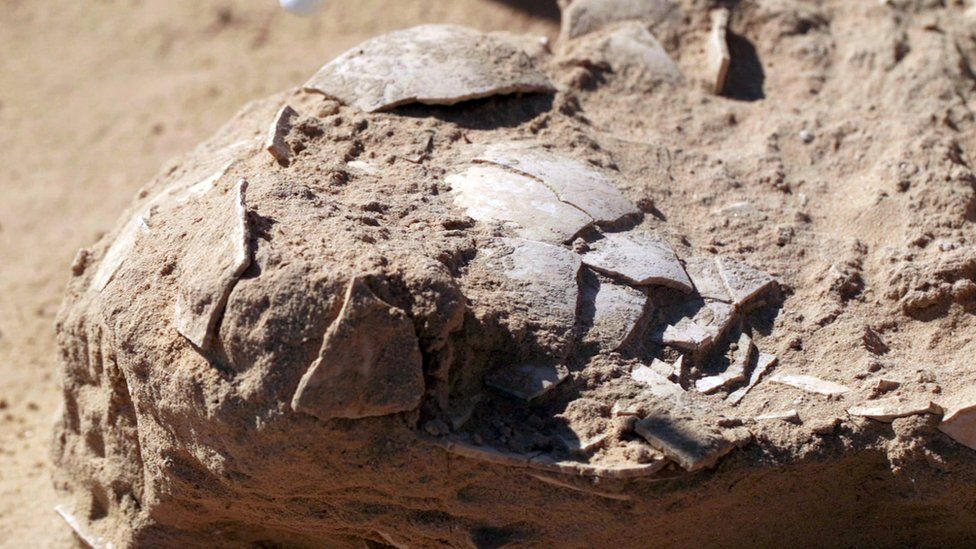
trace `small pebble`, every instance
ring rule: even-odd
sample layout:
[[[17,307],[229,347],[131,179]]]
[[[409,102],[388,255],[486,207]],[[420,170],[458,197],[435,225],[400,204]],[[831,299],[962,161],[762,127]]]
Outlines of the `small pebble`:
[[[814,139],[813,133],[807,130],[803,130],[798,134],[803,143],[810,144]]]

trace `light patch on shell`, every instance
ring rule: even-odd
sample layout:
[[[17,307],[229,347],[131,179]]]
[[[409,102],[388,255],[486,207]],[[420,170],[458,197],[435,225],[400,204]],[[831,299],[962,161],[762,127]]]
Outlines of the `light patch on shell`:
[[[489,144],[474,160],[499,165],[537,179],[555,193],[558,199],[579,209],[599,223],[613,223],[625,217],[639,214],[639,209],[622,194],[617,183],[598,169],[570,157],[547,150],[534,141]]]
[[[322,93],[368,112],[388,110],[406,104],[452,105],[460,102],[497,95],[520,93],[555,93],[555,88],[544,74],[538,70],[527,54],[506,41],[468,28],[452,25],[424,25],[389,33],[369,40],[348,51],[326,65],[305,84],[305,89]]]
[[[878,421],[891,423],[894,419],[913,415],[930,414],[942,414],[943,410],[929,398],[924,395],[906,397],[902,396],[896,396],[866,401],[847,410],[850,415],[869,418]]]
[[[180,271],[177,277],[177,295],[175,307],[174,321],[177,331],[198,348],[205,350],[210,347],[216,325],[235,283],[251,262],[249,225],[247,218],[246,196],[247,182],[241,178],[227,198],[221,198],[221,208],[201,220],[200,225],[188,238],[186,249],[180,261]]]
[[[633,285],[657,285],[670,287],[685,292],[691,292],[694,287],[671,246],[664,240],[651,234],[632,231],[624,233],[607,233],[600,239],[588,245],[590,249],[583,257],[583,261],[587,266],[611,276],[620,277]]]
[[[812,376],[806,375],[796,375],[780,374],[769,378],[770,382],[786,385],[806,392],[832,396],[838,395],[851,391],[848,387]]]
[[[445,180],[451,187],[455,205],[464,209],[468,216],[478,221],[490,221],[513,224],[516,235],[527,239],[557,244],[570,240],[580,231],[592,223],[593,219],[581,211],[563,202],[548,188],[537,180],[496,166],[474,165],[459,173],[448,176]]]

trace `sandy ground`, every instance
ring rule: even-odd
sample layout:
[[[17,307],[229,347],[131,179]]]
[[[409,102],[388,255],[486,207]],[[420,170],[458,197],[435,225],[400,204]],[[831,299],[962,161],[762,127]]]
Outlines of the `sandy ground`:
[[[73,255],[109,229],[135,193],[167,160],[190,149],[230,117],[245,102],[301,82],[331,57],[371,35],[422,22],[456,22],[478,27],[555,35],[557,23],[540,8],[532,15],[512,7],[513,2],[457,0],[338,1],[312,19],[287,16],[272,0],[203,2],[191,0],[102,0],[97,2],[4,0],[0,2],[0,233],[0,546],[69,547],[72,535],[53,512],[54,496],[49,479],[49,432],[59,401],[53,324]]]

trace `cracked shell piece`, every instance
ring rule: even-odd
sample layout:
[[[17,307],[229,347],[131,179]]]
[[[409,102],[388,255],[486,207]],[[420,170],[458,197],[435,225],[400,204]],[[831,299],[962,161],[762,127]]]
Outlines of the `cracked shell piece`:
[[[500,367],[486,377],[485,384],[503,393],[524,401],[532,401],[548,393],[568,377],[568,370],[562,366],[557,366],[530,364],[522,364],[512,367]]]
[[[497,95],[517,93],[552,93],[556,90],[546,76],[536,68],[528,55],[507,41],[464,27],[452,25],[423,25],[396,31],[371,39],[348,51],[323,67],[304,85],[305,89],[322,93],[368,112],[388,110],[406,104],[451,105],[465,101]]]
[[[386,303],[375,296],[363,279],[357,277],[350,281],[341,311],[326,333],[319,355],[303,376],[292,400],[292,409],[323,419],[372,417],[414,410],[420,403],[424,392],[423,363],[413,323],[405,312]]]
[[[582,292],[583,312],[592,311],[592,324],[585,336],[589,339],[601,343],[611,350],[616,350],[628,342],[644,315],[648,300],[646,295],[640,290],[611,282],[607,279],[594,276],[593,284],[584,284]]]
[[[611,276],[617,276],[634,285],[657,285],[670,287],[686,292],[691,292],[693,288],[692,284],[671,246],[663,239],[644,233],[607,233],[599,240],[590,244],[590,251],[583,255],[583,262],[590,267]]]

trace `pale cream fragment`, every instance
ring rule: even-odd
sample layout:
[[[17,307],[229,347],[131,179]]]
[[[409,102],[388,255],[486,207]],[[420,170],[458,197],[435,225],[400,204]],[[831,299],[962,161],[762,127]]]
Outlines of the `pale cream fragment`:
[[[864,417],[883,422],[890,422],[898,418],[914,415],[929,414],[942,414],[942,409],[929,398],[924,396],[913,396],[915,397],[896,396],[866,401],[847,410],[850,415]]]
[[[712,92],[717,95],[723,93],[731,64],[731,57],[727,40],[727,35],[730,13],[727,7],[711,11],[711,30],[709,40],[709,63],[711,74]]]
[[[247,269],[251,261],[249,224],[247,217],[246,195],[247,181],[241,178],[227,196],[222,198],[218,209],[200,220],[187,237],[187,242],[177,275],[177,293],[174,317],[174,323],[177,331],[198,348],[205,350],[210,348],[218,319],[221,315],[231,291],[242,273]]]
[[[647,296],[640,290],[601,279],[596,282],[596,286],[584,285],[582,295],[585,309],[593,310],[592,325],[586,333],[586,339],[601,343],[611,350],[615,350],[626,344],[630,339],[643,315],[647,304]]]
[[[756,386],[764,375],[778,362],[778,358],[774,355],[764,353],[760,353],[755,367],[750,375],[749,382],[743,387],[733,392],[727,397],[726,401],[733,405],[737,405],[748,393],[752,388]]]
[[[451,187],[455,204],[464,210],[469,217],[478,221],[509,224],[517,235],[526,239],[557,244],[570,240],[580,231],[593,222],[592,218],[578,209],[563,202],[548,188],[537,180],[496,166],[484,165],[474,165],[462,172],[448,176],[445,180]]]
[[[285,105],[278,111],[270,128],[265,143],[265,149],[279,162],[283,164],[290,162],[291,154],[291,150],[286,141],[287,135],[291,131],[293,120],[299,115],[290,105]]]
[[[786,385],[799,389],[806,392],[832,396],[838,395],[851,391],[848,387],[812,376],[806,375],[799,375],[779,374],[769,378],[770,382]]]
[[[537,69],[527,54],[513,46],[511,42],[464,27],[453,25],[431,24],[396,31],[371,39],[348,51],[323,67],[304,85],[305,89],[322,93],[367,112],[388,110],[406,104],[451,105],[465,101],[497,95],[520,93],[554,93],[555,88],[545,75]]]
[[[535,141],[497,143],[489,145],[475,160],[502,166],[537,179],[553,191],[560,200],[581,210],[598,223],[613,223],[625,217],[639,214],[639,209],[622,194],[616,182],[604,173],[589,165],[567,156],[547,150]]]
[[[956,441],[976,451],[976,385],[969,383],[959,392],[949,395],[939,402],[945,411],[939,429]]]
[[[800,424],[801,420],[799,414],[794,408],[786,411],[775,412],[763,414],[755,417],[755,420],[760,421],[767,421],[774,420],[785,421],[789,423]]]
[[[754,298],[776,286],[777,282],[773,277],[742,262],[727,258],[721,258],[717,260],[719,273],[736,307],[743,307]]]
[[[685,292],[691,292],[693,288],[692,284],[671,246],[663,239],[647,233],[629,232],[625,233],[604,233],[603,238],[590,244],[590,250],[583,255],[583,263],[607,275],[619,277],[634,285],[657,285],[670,287]]]

